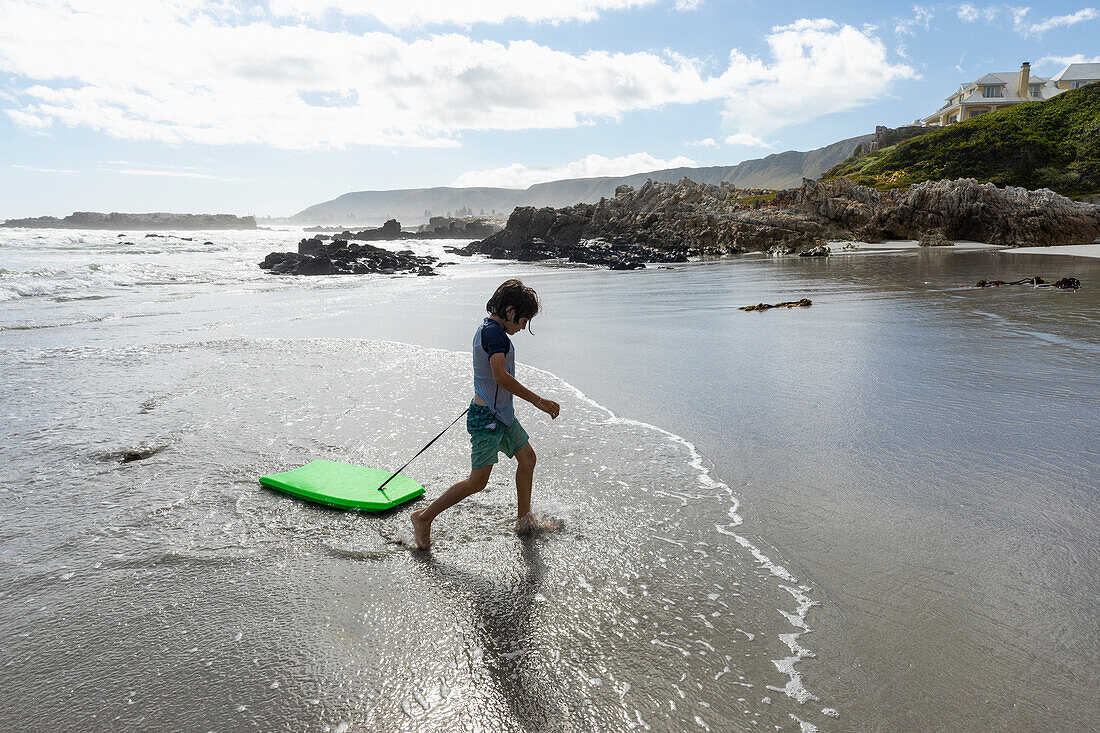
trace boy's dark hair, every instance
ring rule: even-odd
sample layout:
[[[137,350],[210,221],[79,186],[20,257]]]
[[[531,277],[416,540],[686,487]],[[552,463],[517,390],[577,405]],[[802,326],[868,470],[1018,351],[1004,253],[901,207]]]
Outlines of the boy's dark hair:
[[[486,309],[489,314],[507,320],[507,308],[514,308],[513,320],[517,321],[521,318],[531,319],[540,312],[540,302],[537,294],[533,288],[524,285],[519,279],[509,279],[498,287],[494,294],[486,304]]]

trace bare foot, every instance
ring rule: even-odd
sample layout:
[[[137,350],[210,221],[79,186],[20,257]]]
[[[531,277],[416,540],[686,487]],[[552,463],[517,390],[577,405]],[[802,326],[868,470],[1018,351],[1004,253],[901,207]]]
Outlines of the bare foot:
[[[421,517],[423,510],[419,510],[411,513],[410,517],[413,529],[414,541],[418,549],[423,550],[429,549],[430,545],[430,538],[431,522],[422,520]]]
[[[515,529],[518,534],[529,534],[542,531],[557,531],[562,529],[563,524],[560,519],[552,518],[541,518],[536,516],[533,512],[529,512],[515,521]]]

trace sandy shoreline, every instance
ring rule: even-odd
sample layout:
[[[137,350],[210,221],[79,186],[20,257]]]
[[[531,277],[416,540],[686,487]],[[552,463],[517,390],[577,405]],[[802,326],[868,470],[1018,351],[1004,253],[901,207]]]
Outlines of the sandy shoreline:
[[[875,252],[924,249],[946,251],[997,249],[1000,245],[991,245],[980,242],[961,240],[955,240],[955,247],[930,247],[922,248],[916,240],[887,240],[880,242],[872,243],[850,240],[831,240],[827,242],[832,255],[850,253]]]
[[[1011,248],[1003,251],[1016,254],[1034,254],[1063,255],[1096,258],[1100,258],[1100,243],[1094,243],[1089,245],[1068,245],[1048,247],[1039,247]]]
[[[1045,247],[1030,247],[1014,248],[964,240],[955,240],[955,247],[926,248],[944,251],[998,250],[1005,253],[1059,255],[1100,258],[1100,243],[1085,245],[1068,245]],[[851,253],[866,253],[922,249],[916,240],[889,240],[877,243],[840,240],[827,242],[832,255]]]

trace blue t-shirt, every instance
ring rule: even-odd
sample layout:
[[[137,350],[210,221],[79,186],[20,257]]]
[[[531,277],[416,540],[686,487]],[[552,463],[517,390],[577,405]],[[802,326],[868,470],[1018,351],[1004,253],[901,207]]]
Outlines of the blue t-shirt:
[[[504,328],[492,318],[486,317],[475,333],[472,348],[473,355],[474,389],[476,395],[481,398],[501,423],[506,426],[510,426],[514,420],[513,394],[504,389],[501,389],[493,377],[490,361],[491,356],[498,353],[505,354],[505,363],[508,374],[514,377],[515,371],[515,353],[510,340]]]

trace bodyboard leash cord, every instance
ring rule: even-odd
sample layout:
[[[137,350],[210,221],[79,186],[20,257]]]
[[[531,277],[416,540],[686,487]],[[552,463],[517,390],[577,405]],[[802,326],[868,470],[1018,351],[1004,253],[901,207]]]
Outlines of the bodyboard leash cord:
[[[460,419],[468,413],[468,407],[436,436],[431,440],[401,467],[388,478],[377,488],[388,501],[389,497],[385,495],[383,488],[393,479],[403,471],[418,457],[423,453],[442,436]]]

